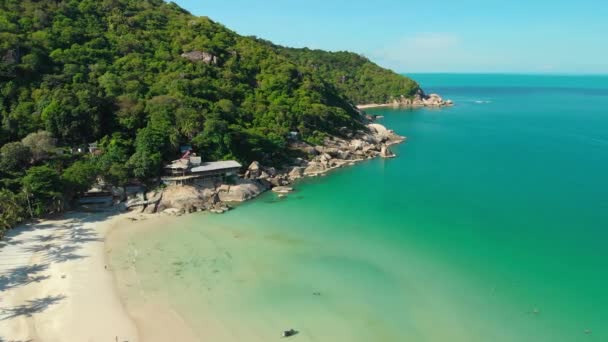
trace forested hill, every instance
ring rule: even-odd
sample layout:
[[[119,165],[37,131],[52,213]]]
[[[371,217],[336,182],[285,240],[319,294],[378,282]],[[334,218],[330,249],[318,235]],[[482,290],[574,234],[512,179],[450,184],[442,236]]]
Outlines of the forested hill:
[[[288,131],[298,131],[307,141],[318,142],[327,134],[337,134],[360,125],[359,115],[351,104],[367,102],[384,102],[395,96],[412,94],[419,88],[415,82],[378,66],[356,54],[283,48],[256,38],[241,36],[205,17],[195,17],[175,4],[156,0],[1,0],[0,5],[0,115],[2,120],[0,135],[0,176],[4,187],[16,193],[20,191],[25,169],[44,166],[61,175],[78,159],[77,166],[89,166],[88,172],[103,175],[114,183],[133,178],[147,179],[158,175],[163,161],[176,158],[179,144],[190,143],[208,160],[234,158],[246,163],[255,159],[268,163],[279,162],[284,155]],[[58,157],[55,147],[73,147],[97,141],[104,153],[100,156],[83,158]]]
[[[418,84],[412,79],[397,74],[392,71],[380,67],[364,57],[350,52],[330,52],[318,50],[286,48],[275,45],[275,51],[285,56],[302,68],[318,74],[325,80],[329,81],[342,94],[355,104],[380,103],[388,103],[391,99],[403,96],[411,98],[419,88]]]

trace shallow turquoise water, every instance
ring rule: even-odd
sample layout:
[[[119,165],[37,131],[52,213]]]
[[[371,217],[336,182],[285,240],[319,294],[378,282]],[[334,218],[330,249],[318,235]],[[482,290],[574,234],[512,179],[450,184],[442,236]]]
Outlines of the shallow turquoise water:
[[[176,219],[171,226],[132,235],[112,258],[117,266],[137,269],[137,280],[129,279],[131,287],[123,292],[133,301],[164,297],[202,337],[211,330],[223,340],[272,341],[283,328],[294,327],[302,333],[296,338],[305,341],[506,341],[608,341],[608,77],[571,77],[508,75],[413,75],[429,91],[436,91],[458,103],[454,108],[409,110],[377,109],[368,112],[385,116],[381,123],[410,138],[407,143],[393,148],[400,158],[371,161],[296,185],[298,191],[282,201],[270,193],[223,216],[197,215]]]

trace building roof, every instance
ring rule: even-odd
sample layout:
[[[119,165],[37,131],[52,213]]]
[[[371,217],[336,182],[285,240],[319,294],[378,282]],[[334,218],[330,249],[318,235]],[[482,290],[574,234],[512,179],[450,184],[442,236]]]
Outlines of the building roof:
[[[189,165],[189,160],[187,159],[179,159],[181,160],[176,160],[174,161],[170,164],[166,166],[165,167],[165,168],[170,169],[188,169]]]
[[[190,159],[189,160],[190,164],[194,167],[198,166],[202,164],[202,158],[199,156],[192,156],[188,158]]]
[[[226,169],[241,168],[242,166],[241,164],[235,161],[219,161],[217,162],[210,162],[204,163],[200,166],[192,168],[190,172],[196,173],[200,172],[204,172],[217,171]]]

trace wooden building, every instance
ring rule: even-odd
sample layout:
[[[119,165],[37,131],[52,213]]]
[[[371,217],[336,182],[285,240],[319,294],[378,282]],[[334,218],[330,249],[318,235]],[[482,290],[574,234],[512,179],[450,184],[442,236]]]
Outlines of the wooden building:
[[[200,157],[189,157],[191,158],[177,160],[165,167],[166,176],[161,178],[164,184],[169,185],[179,185],[190,184],[200,180],[221,180],[231,176],[237,176],[242,166],[239,162],[233,161],[201,162]]]

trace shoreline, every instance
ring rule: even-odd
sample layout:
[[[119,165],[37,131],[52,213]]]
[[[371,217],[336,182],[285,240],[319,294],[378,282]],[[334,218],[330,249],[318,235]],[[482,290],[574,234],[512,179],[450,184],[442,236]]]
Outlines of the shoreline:
[[[136,307],[130,306],[129,301],[121,296],[118,271],[113,269],[109,259],[114,239],[143,226],[145,221],[173,220],[172,215],[158,213],[154,214],[133,211],[121,212],[114,208],[105,212],[70,212],[57,219],[51,219],[23,225],[11,230],[0,244],[0,288],[3,294],[0,303],[0,338],[10,341],[116,341],[164,341],[178,337],[182,341],[197,341],[195,335],[178,313],[162,303],[150,303]],[[381,152],[374,151],[374,156],[349,160],[313,173],[304,173],[289,183],[305,178],[321,176],[336,169],[379,157]],[[386,147],[406,141],[388,130],[393,138],[382,142]]]
[[[107,234],[132,214],[111,211],[102,213],[71,212],[58,219],[44,220],[37,223],[24,225],[11,230],[0,244],[0,289],[2,293],[0,304],[0,339],[11,341],[116,341],[139,342],[139,334],[120,298],[114,282],[114,274],[107,269],[105,238]]]
[[[393,107],[397,107],[400,105],[395,105],[391,103],[368,103],[364,104],[356,105],[357,109],[361,109],[362,110],[366,109],[379,108]]]
[[[221,214],[231,209],[233,205],[248,201],[271,189],[285,197],[293,190],[290,186],[299,179],[321,176],[335,169],[354,165],[359,162],[380,157],[385,159],[397,157],[390,151],[390,146],[404,142],[408,139],[378,123],[369,120],[365,127],[344,137],[331,136],[326,138],[322,144],[315,146],[302,141],[293,141],[289,148],[302,156],[292,159],[288,165],[278,170],[273,167],[266,167],[255,161],[248,167],[243,177],[231,183],[223,182],[208,182],[169,186],[165,188],[140,194],[136,198],[144,198],[143,202],[135,200],[139,206],[127,203],[127,207],[136,211],[147,214],[158,214],[179,215],[202,211]]]
[[[42,220],[36,223],[26,224],[11,230],[0,244],[0,260],[10,260],[10,263],[0,263],[0,289],[3,295],[0,301],[0,338],[19,341],[23,340],[64,341],[163,341],[178,338],[182,341],[197,341],[195,335],[178,313],[171,309],[170,304],[154,303],[134,307],[121,295],[117,270],[112,269],[109,259],[114,239],[139,227],[147,220],[172,220],[171,214],[160,212],[150,214],[143,211],[119,212],[116,206],[110,211],[93,213],[83,212],[70,212],[57,219]],[[387,147],[407,140],[379,124],[373,123],[368,126],[372,132],[348,139],[331,138],[322,146],[316,146],[316,157],[306,161],[306,167],[293,167],[298,169],[297,175],[288,169],[276,174],[287,185],[305,178],[322,176],[336,169],[379,157],[388,158],[396,157]],[[337,147],[350,146],[354,141],[367,147],[364,154],[360,145],[352,151],[362,151],[360,156],[353,154],[347,159],[340,159],[335,153],[343,152]],[[271,183],[261,175],[255,176],[250,173],[248,181]],[[259,193],[242,201],[248,201],[273,187],[269,186]],[[269,169],[260,168],[261,174]]]
[[[146,294],[139,288],[140,293],[133,296],[125,296],[125,292],[132,290],[136,287],[130,280],[137,280],[137,274],[128,274],[129,272],[113,264],[110,259],[114,248],[123,244],[127,241],[131,234],[141,234],[141,230],[149,229],[150,224],[155,227],[169,225],[178,218],[168,215],[154,214],[154,215],[139,213],[122,220],[123,228],[118,230],[118,224],[109,231],[104,245],[105,255],[114,283],[114,291],[128,314],[131,322],[137,328],[139,341],[152,342],[178,341],[183,342],[198,342],[199,340],[185,320],[170,304],[158,298],[153,302],[146,299],[144,302],[133,303],[134,297],[142,297],[137,299],[141,300]],[[129,269],[136,271],[135,265],[129,265]]]
[[[377,103],[359,104],[355,106],[357,109],[362,110],[374,108],[392,107],[395,108],[411,108],[436,107],[436,108],[453,106],[454,104],[452,100],[444,100],[439,94],[425,94],[423,90],[419,89],[414,95],[413,97],[409,98],[402,96],[398,98],[395,98],[389,102],[385,103]]]
[[[360,110],[361,110],[376,108],[392,107],[396,106],[390,103],[386,103],[384,104],[362,104],[356,105],[356,108]]]
[[[141,341],[152,342],[163,342],[169,340],[177,340],[187,342],[198,342],[200,338],[186,320],[173,308],[172,304],[160,298],[153,302],[147,300],[136,303],[130,302],[128,298],[121,298],[122,303],[138,330]],[[122,221],[127,225],[121,230],[113,229],[108,233],[106,241],[106,258],[110,257],[111,249],[126,242],[130,234],[141,234],[141,229],[146,229],[150,226],[167,226],[176,219],[184,219],[173,216],[182,216],[183,212],[178,213],[174,211],[153,213],[135,213],[131,217],[131,222]],[[349,166],[354,166],[361,162],[381,158],[387,159],[397,157],[388,150],[390,155],[382,156],[380,151],[376,151],[372,156],[349,160],[313,173],[302,172],[301,176],[291,179],[287,185],[297,184],[302,179],[324,176],[335,170]],[[378,134],[384,137],[377,143],[378,150],[381,145],[387,147],[406,142],[406,137],[400,136],[380,124],[374,123],[370,128],[374,132],[371,136]],[[122,271],[111,269],[117,293],[120,297],[122,292],[132,290],[131,286],[133,280],[129,277],[137,275],[129,275]],[[273,188],[270,187],[256,195],[243,201],[252,201],[265,192],[272,190],[280,197],[287,196],[293,189],[287,186],[277,186]],[[205,331],[205,337],[212,340],[222,340],[221,333],[211,330]],[[145,293],[140,293],[135,296],[146,297]],[[260,174],[268,170],[260,167]],[[207,216],[215,213],[211,211],[206,211]],[[135,266],[131,265],[132,270],[136,270]],[[289,175],[288,171],[282,174]]]

